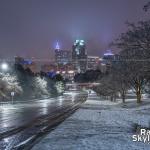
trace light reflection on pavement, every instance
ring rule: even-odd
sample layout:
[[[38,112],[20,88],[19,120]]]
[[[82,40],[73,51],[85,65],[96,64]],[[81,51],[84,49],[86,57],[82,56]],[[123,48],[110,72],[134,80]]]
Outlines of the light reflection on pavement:
[[[37,100],[26,103],[22,103],[1,105],[0,108],[0,150],[11,149],[15,146],[31,137],[32,136],[37,132],[48,125],[50,117],[54,119],[50,122],[55,121],[55,116],[57,116],[62,113],[66,110],[73,108],[73,106],[78,105],[85,101],[85,97],[87,96],[85,92],[73,92],[69,93],[66,93],[62,96],[56,98],[40,100]],[[2,134],[5,132],[7,134]],[[14,129],[19,129],[17,130]]]

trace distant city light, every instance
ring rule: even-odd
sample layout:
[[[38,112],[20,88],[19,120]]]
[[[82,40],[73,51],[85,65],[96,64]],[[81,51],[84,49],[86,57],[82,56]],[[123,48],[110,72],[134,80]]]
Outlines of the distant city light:
[[[60,74],[60,71],[56,71],[56,74]]]
[[[75,44],[76,42],[76,44],[79,43],[80,40],[76,40]]]
[[[58,42],[57,41],[55,49],[60,50],[60,47]]]
[[[84,40],[76,40],[75,44],[73,45],[80,44],[82,47],[84,44]]]
[[[107,50],[107,52],[103,55],[106,56],[113,56],[114,54],[110,51],[112,50]]]
[[[2,63],[1,65],[1,69],[5,71],[8,70],[8,64],[6,63]]]
[[[22,64],[31,65],[32,64],[32,60],[26,60],[22,61]]]
[[[81,42],[80,41],[80,45],[83,46],[85,44]]]
[[[103,61],[103,58],[99,58],[99,61]]]
[[[71,70],[67,72],[70,74],[73,74],[74,72],[75,71]]]
[[[63,71],[62,70],[62,74],[65,74],[67,72]]]

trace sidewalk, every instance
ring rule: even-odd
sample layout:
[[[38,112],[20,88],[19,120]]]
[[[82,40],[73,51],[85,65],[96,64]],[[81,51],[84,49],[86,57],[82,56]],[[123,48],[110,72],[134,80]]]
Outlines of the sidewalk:
[[[94,94],[91,94],[88,98],[86,102],[77,112],[67,119],[53,131],[46,136],[42,141],[33,147],[33,150],[146,150],[150,149],[150,144],[145,144],[141,142],[132,142],[132,134],[136,134],[135,130],[135,124],[144,127],[149,127],[150,117],[150,105],[143,105],[139,107],[130,108],[130,103],[124,106],[119,102],[113,102],[102,100]],[[135,103],[135,101],[132,105]]]

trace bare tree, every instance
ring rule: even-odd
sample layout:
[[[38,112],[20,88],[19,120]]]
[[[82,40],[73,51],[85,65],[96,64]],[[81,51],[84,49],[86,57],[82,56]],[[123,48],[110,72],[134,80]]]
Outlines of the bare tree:
[[[128,81],[131,86],[135,91],[137,96],[137,102],[140,103],[141,101],[141,96],[143,88],[147,81],[149,75],[150,57],[150,21],[146,21],[148,22],[139,22],[138,25],[128,23],[129,29],[126,33],[121,34],[121,36],[117,39],[115,44],[121,51],[120,56],[121,54],[122,61],[126,64],[124,69],[127,71]]]
[[[121,61],[116,61],[118,62],[114,62],[112,66],[111,72],[112,76],[112,79],[116,84],[118,92],[121,94],[122,102],[125,103],[126,96],[127,92],[130,87],[129,80],[128,75],[127,77],[128,68],[125,63]]]
[[[114,79],[113,81],[113,77],[112,74],[110,74],[106,76],[100,79],[102,80],[99,81],[100,83],[101,84],[94,89],[100,96],[107,98],[106,99],[110,98],[111,101],[116,101],[117,94],[118,92],[118,88],[117,83]]]
[[[147,12],[150,8],[150,2],[148,2],[145,6],[144,4],[143,10]]]

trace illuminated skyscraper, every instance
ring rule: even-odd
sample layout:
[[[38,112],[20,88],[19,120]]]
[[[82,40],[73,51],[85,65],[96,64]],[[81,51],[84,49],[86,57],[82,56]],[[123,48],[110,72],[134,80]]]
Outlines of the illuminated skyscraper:
[[[112,62],[114,61],[115,57],[115,56],[112,52],[111,50],[107,50],[105,54],[104,52],[103,61],[102,62],[103,64],[106,68],[106,72],[110,72],[110,71],[112,67]]]
[[[72,51],[72,60],[75,67],[78,72],[85,72],[87,68],[87,57],[86,46],[84,40],[76,40],[73,46]]]
[[[54,49],[59,50],[60,50],[60,47],[58,41],[56,44],[56,48]]]
[[[56,44],[55,53],[55,60],[58,65],[65,65],[71,62],[71,51],[65,50],[61,50],[59,44],[59,43]]]
[[[105,64],[112,64],[110,63],[114,60],[114,56],[115,56],[112,52],[111,50],[107,50],[106,53],[104,53],[103,59]]]

